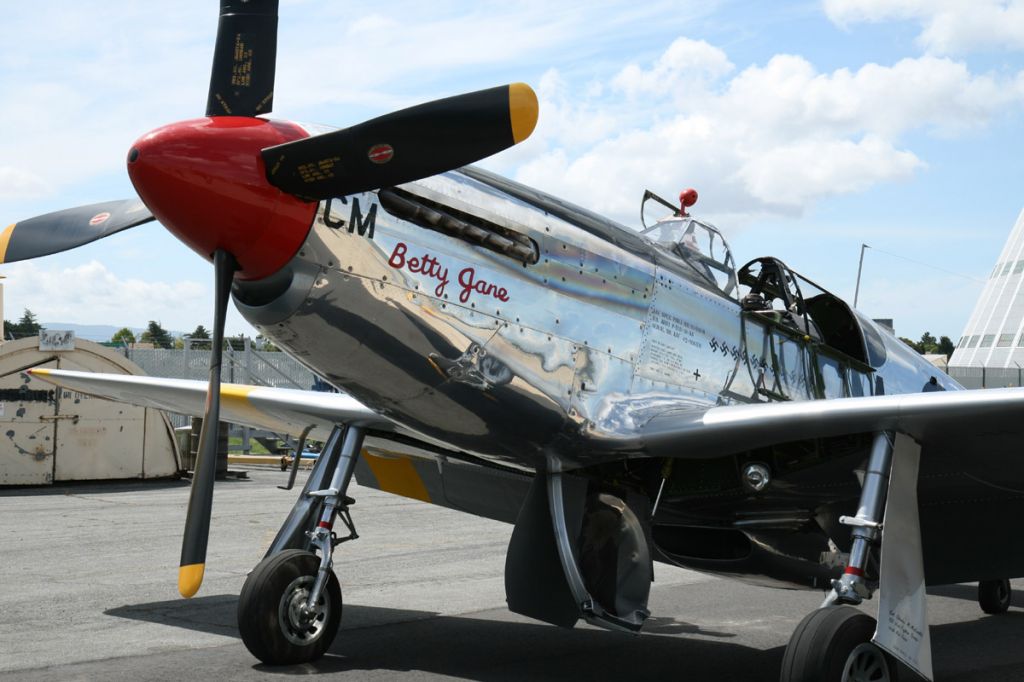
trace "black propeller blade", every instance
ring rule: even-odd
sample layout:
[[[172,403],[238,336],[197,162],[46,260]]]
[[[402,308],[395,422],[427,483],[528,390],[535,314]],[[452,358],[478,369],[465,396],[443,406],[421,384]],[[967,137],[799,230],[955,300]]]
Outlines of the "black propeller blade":
[[[254,116],[267,113],[272,110],[276,62],[278,0],[221,0],[219,21],[206,112],[206,116]]]
[[[280,189],[303,199],[320,200],[403,183],[437,174],[472,163],[516,144],[530,135],[536,124],[538,109],[536,95],[528,85],[517,83],[434,101],[388,114],[349,128],[264,149],[262,153],[269,182]]]
[[[189,502],[182,546],[178,585],[180,594],[188,599],[198,591],[203,579],[212,505],[213,488],[215,480],[219,416],[220,410],[221,362],[225,320],[232,279],[237,267],[234,257],[222,248],[214,252],[215,284],[215,313],[210,365],[210,376],[205,409]]]
[[[464,166],[519,143],[533,133],[538,113],[537,96],[528,85],[517,83],[438,100],[382,116],[344,130],[263,149],[261,153],[269,183],[304,200],[318,200],[401,184]],[[279,0],[221,0],[219,22],[205,115],[252,117],[272,111],[275,74]],[[179,573],[179,592],[187,598],[196,594],[203,580],[211,517],[221,393],[221,365],[225,320],[231,284],[239,266],[232,254],[220,247],[214,254],[216,289],[214,330],[207,401],[184,532]],[[0,235],[0,264],[62,252],[155,219],[141,200],[123,200],[68,209],[9,225]],[[140,151],[133,149],[128,160],[134,162]]]
[[[134,199],[107,202],[82,206],[50,213],[25,220],[10,225],[0,233],[0,263],[9,263],[48,255],[81,246],[129,228],[154,220],[153,216],[141,201]]]

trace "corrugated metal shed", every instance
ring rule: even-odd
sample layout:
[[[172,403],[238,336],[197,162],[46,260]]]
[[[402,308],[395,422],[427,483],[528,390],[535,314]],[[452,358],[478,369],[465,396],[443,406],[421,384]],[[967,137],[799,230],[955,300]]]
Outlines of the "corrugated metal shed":
[[[175,474],[180,468],[173,431],[166,417],[160,411],[125,405],[56,388],[27,374],[26,369],[41,367],[125,374],[145,374],[139,367],[119,354],[89,340],[73,340],[70,350],[42,350],[39,338],[27,338],[0,344],[0,485],[34,485],[65,481],[165,477]]]

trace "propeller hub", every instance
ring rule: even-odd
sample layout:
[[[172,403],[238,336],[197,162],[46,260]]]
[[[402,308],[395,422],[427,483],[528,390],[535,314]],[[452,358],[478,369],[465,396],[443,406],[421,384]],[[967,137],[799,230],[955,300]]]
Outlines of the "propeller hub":
[[[197,253],[210,261],[216,249],[223,249],[235,256],[239,269],[235,277],[245,280],[261,279],[276,272],[292,258],[306,238],[316,213],[317,204],[303,201],[268,184],[260,151],[264,148],[307,137],[307,133],[294,124],[249,117],[218,116],[185,121],[161,127],[146,134],[135,143],[128,154],[128,172],[136,190],[154,216],[171,232]]]

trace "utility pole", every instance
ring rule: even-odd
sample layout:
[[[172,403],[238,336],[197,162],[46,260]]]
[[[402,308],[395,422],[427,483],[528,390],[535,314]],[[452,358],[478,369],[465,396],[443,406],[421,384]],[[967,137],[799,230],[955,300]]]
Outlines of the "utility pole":
[[[856,284],[854,302],[854,308],[856,308],[859,296],[859,288],[860,284],[865,250],[870,247],[866,244],[862,243],[860,254]]]

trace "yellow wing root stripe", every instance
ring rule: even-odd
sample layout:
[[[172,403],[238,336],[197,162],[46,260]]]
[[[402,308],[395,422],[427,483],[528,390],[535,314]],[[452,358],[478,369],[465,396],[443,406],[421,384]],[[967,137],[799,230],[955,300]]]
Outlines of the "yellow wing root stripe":
[[[6,227],[2,233],[0,233],[0,263],[4,263],[5,261],[6,254],[11,236],[16,226],[16,223]]]
[[[243,415],[247,415],[252,419],[259,421],[260,411],[253,407],[249,400],[249,396],[255,387],[246,385],[234,384],[222,384],[221,389],[222,408],[228,408]]]
[[[288,422],[274,415],[272,411],[267,411],[264,406],[253,403],[253,392],[260,387],[251,385],[233,384],[221,384],[221,400],[222,418],[226,421],[231,421],[224,416],[226,411],[242,422],[280,432],[286,432],[295,435],[301,432],[303,426]]]
[[[240,404],[248,404],[248,396],[255,387],[246,385],[236,384],[223,384],[221,387],[221,399],[224,401],[234,401]]]
[[[539,107],[536,95],[530,86],[524,83],[514,83],[509,86],[509,102],[510,118],[514,143],[518,144],[531,135],[537,123]]]
[[[180,566],[179,570],[178,587],[180,595],[185,598],[190,598],[197,593],[203,580],[205,565],[204,563],[193,564]]]
[[[429,494],[411,460],[407,457],[388,458],[371,455],[364,450],[363,457],[373,473],[383,491],[426,502],[431,502]]]

